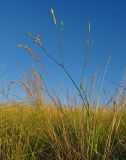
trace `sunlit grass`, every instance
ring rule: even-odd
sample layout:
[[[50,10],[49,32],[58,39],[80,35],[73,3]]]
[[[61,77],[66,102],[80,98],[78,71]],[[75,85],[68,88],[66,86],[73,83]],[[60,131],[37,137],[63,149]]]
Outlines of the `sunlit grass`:
[[[44,106],[40,108],[36,107],[29,107],[17,105],[13,106],[6,107],[0,108],[0,159],[10,160],[11,159],[19,160],[30,159],[28,160],[35,159],[69,159],[67,160],[76,159],[95,160],[99,159],[104,160],[113,159],[123,160],[126,155],[126,109],[120,110],[118,109],[114,110],[109,108],[97,109],[92,109],[92,116],[90,117],[90,121],[86,119],[86,111],[80,108],[76,109],[72,109],[68,108],[64,109],[64,115],[52,105],[48,106]]]
[[[33,67],[32,72],[33,76],[20,82],[11,81],[11,85],[16,85],[26,93],[26,105],[17,102],[1,105],[0,110],[0,160],[125,160],[126,154],[126,108],[125,110],[126,103],[117,99],[124,96],[119,90],[115,97],[109,98],[108,102],[103,105],[98,100],[102,98],[101,94],[96,101],[91,102],[92,95],[94,95],[94,89],[96,84],[97,74],[93,77],[89,94],[87,92],[84,79],[84,75],[87,64],[88,58],[90,54],[93,42],[93,39],[91,33],[92,28],[90,23],[88,23],[88,33],[89,35],[87,41],[87,52],[85,56],[81,78],[79,85],[75,80],[61,59],[61,62],[52,55],[44,45],[43,40],[40,36],[34,36],[30,33],[26,33],[33,41],[37,45],[41,48],[41,51],[65,73],[77,91],[78,98],[75,97],[76,105],[64,104],[60,98],[52,94],[51,93],[45,80]],[[25,49],[39,65],[44,73],[45,71],[41,60],[29,46],[20,44],[18,47]],[[59,26],[53,9],[51,7],[51,13],[53,20],[53,22],[58,32],[58,36],[60,37],[59,29],[62,31],[64,24],[61,20],[61,29]],[[102,90],[105,77],[111,58],[110,56],[101,81],[100,89]],[[4,85],[2,91],[4,101]],[[124,90],[125,88],[123,85],[119,86]],[[61,45],[61,41],[59,40],[60,47],[62,53]],[[46,96],[52,101],[47,101]],[[115,101],[116,97],[117,101]]]

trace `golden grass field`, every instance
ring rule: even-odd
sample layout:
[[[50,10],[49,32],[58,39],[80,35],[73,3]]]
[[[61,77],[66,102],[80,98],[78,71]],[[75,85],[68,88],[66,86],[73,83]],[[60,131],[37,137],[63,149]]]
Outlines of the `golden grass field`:
[[[85,109],[81,108],[64,108],[63,113],[57,109],[54,105],[46,105],[34,107],[27,106],[15,103],[8,106],[0,106],[0,159],[3,160],[110,160],[126,160],[126,110],[119,108],[114,109],[107,107],[101,108],[97,107],[97,108],[91,110],[91,114],[88,118]]]
[[[123,78],[122,84],[118,86],[119,89],[115,95],[114,99],[110,97],[108,105],[100,103],[99,99],[102,99],[103,83],[111,58],[110,56],[100,83],[100,91],[95,91],[96,93],[100,92],[100,97],[93,103],[90,99],[96,98],[94,93],[96,88],[95,87],[97,75],[92,77],[90,91],[88,96],[85,85],[84,75],[88,57],[84,62],[80,84],[77,84],[62,61],[61,62],[54,58],[52,53],[50,54],[43,44],[43,42],[40,36],[34,36],[28,32],[27,34],[33,41],[51,61],[65,73],[73,85],[78,96],[76,105],[67,105],[63,105],[59,97],[55,96],[51,93],[45,80],[35,69],[33,66],[32,71],[32,75],[30,79],[26,79],[20,82],[11,81],[11,85],[16,85],[25,91],[27,101],[25,104],[16,102],[7,104],[6,102],[0,105],[0,160],[126,160],[126,104],[124,95],[126,75]],[[43,71],[43,65],[41,61],[31,48],[21,43],[18,47],[22,48],[28,52]],[[87,47],[87,54],[85,57],[89,56],[93,41],[91,34],[91,27],[89,22],[88,25],[88,29],[89,35]],[[57,21],[52,8],[51,7],[51,12],[54,24],[59,34]],[[2,88],[3,102],[5,97],[4,90],[4,86]],[[49,103],[44,95],[47,95],[52,101]],[[8,87],[8,92],[9,94],[10,87]],[[124,98],[123,102],[121,98]],[[63,21],[62,23],[61,22],[63,28]]]

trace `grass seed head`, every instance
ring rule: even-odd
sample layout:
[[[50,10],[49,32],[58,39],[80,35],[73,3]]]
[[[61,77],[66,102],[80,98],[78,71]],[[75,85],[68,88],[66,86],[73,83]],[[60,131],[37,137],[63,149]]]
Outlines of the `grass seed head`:
[[[53,19],[53,21],[55,25],[56,27],[57,25],[55,14],[53,9],[51,7],[51,12]]]

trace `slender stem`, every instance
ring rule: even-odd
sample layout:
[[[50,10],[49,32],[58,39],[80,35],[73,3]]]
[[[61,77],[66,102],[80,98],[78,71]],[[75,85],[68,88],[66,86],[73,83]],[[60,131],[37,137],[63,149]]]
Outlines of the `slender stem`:
[[[74,81],[72,77],[65,67],[64,65],[59,62],[48,53],[46,49],[41,45],[43,44],[39,44],[39,45],[49,58],[60,67],[62,68],[65,73],[66,73],[69,78],[70,79],[77,90],[80,96],[83,103],[83,104],[88,112],[89,115],[89,109],[86,105],[85,101],[81,92],[75,81]]]
[[[45,88],[46,89],[42,88],[45,93],[47,93],[47,94],[51,99],[53,101],[54,105],[58,106],[57,107],[61,112],[61,113],[65,115],[65,114],[62,109],[56,102],[50,93],[46,84],[46,83],[42,77],[41,78],[42,82],[43,81]]]

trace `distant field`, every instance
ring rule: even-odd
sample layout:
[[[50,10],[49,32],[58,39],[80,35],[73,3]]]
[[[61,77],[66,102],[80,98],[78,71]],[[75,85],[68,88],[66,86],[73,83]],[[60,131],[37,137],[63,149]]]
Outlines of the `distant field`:
[[[53,105],[48,106],[44,105],[43,107],[29,107],[14,104],[14,105],[7,107],[1,107],[0,110],[0,159],[3,160],[67,160],[106,160],[126,160],[126,109],[111,109],[106,107],[101,109],[97,108],[92,110],[90,115],[91,116],[87,117],[85,109],[80,108],[76,109],[71,109],[69,108],[63,109],[63,113],[57,109]]]

